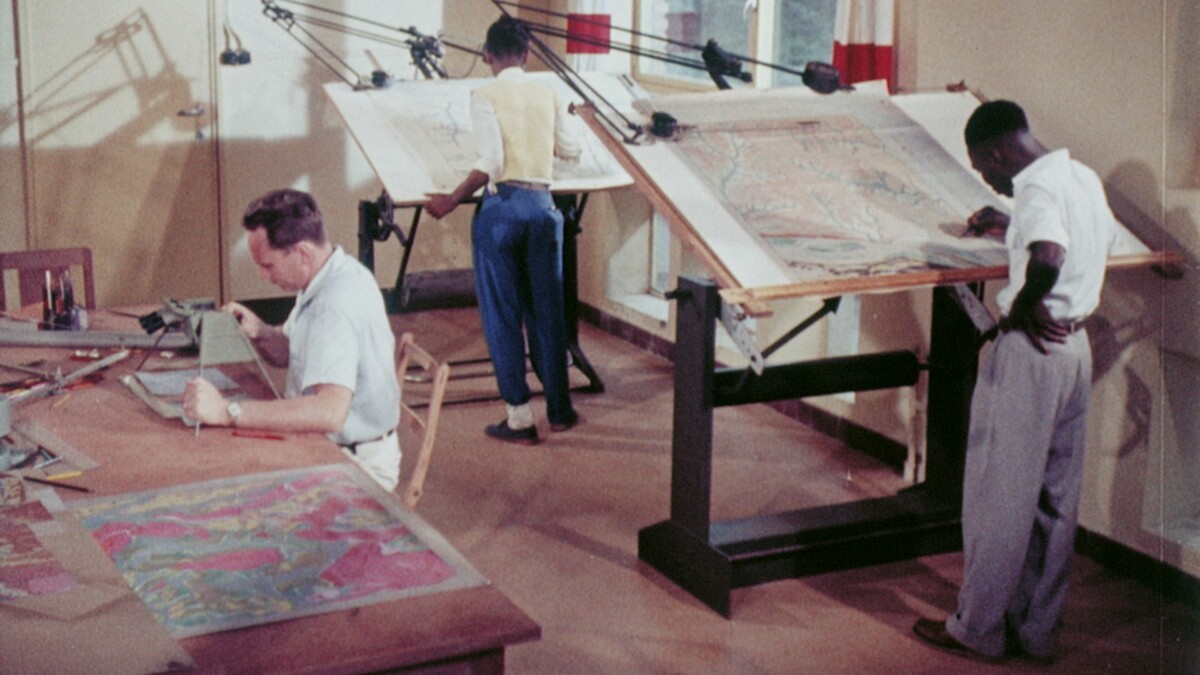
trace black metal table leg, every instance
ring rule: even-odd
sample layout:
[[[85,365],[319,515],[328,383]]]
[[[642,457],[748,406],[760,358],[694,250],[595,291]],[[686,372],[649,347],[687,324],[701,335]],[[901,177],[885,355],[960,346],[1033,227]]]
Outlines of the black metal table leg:
[[[926,483],[893,496],[714,523],[710,521],[712,473],[713,410],[718,407],[833,393],[913,385],[922,367],[912,352],[889,352],[766,367],[761,375],[748,377],[743,369],[715,369],[715,326],[720,313],[720,297],[713,282],[682,277],[671,297],[678,301],[670,507],[670,519],[642,529],[638,537],[639,557],[722,615],[730,616],[730,593],[735,588],[776,580],[914,558],[961,548],[960,496],[970,400],[977,366],[979,334],[944,289],[935,289],[932,347],[930,357],[930,413],[927,419],[930,448]]]

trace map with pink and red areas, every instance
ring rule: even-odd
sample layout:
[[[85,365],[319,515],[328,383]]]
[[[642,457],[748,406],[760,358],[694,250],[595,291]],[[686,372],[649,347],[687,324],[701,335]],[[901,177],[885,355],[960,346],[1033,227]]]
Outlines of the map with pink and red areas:
[[[265,474],[72,503],[72,510],[112,560],[140,598],[175,637],[183,637],[292,618],[415,595],[487,583],[436,532],[351,465],[332,465],[302,470]]]

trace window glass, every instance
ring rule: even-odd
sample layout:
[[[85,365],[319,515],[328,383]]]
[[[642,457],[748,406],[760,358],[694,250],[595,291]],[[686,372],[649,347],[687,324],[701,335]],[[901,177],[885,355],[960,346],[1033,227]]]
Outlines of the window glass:
[[[639,38],[639,51],[656,54],[669,59],[694,62],[698,67],[692,67],[647,56],[639,57],[637,64],[639,74],[676,78],[701,82],[712,82],[703,65],[701,51],[709,40],[714,38],[720,48],[731,55],[748,56],[750,40],[750,26],[743,14],[743,2],[731,0],[643,0],[640,4],[639,31],[652,36],[665,36],[669,42],[643,36]]]
[[[771,60],[776,64],[797,71],[803,71],[806,64],[811,61],[830,62],[832,58],[836,0],[777,0],[774,53]],[[772,86],[798,86],[802,84],[799,76],[780,71],[774,71]]]

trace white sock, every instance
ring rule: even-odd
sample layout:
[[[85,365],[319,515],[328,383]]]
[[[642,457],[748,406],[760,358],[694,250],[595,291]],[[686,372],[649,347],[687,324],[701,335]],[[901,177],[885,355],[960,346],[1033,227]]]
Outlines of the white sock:
[[[532,410],[528,404],[524,404],[516,406],[506,404],[507,412],[507,422],[510,429],[515,430],[520,430],[529,428],[534,426],[534,422]]]

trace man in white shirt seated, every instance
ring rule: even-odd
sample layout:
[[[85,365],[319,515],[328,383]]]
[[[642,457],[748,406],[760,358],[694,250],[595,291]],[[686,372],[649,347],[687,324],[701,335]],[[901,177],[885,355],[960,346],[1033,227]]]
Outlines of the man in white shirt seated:
[[[375,278],[363,265],[328,240],[318,206],[309,194],[294,190],[280,190],[269,193],[249,206],[243,220],[250,252],[263,277],[283,290],[299,292],[293,310],[282,327],[269,325],[240,303],[230,303],[224,308],[236,316],[242,329],[266,362],[288,369],[285,399],[265,401],[229,401],[207,380],[197,378],[188,385],[182,405],[186,414],[204,424],[279,431],[325,433],[386,490],[394,490],[399,478],[400,450],[395,430],[399,420],[399,387],[394,370],[395,340]]]

